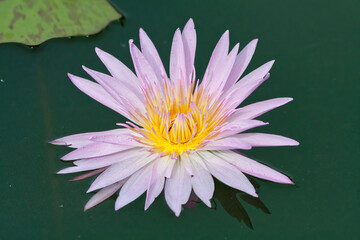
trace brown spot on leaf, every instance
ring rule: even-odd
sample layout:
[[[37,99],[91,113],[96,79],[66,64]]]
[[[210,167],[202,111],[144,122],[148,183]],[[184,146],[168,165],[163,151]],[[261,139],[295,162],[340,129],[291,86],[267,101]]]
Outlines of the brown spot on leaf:
[[[23,6],[19,5],[15,7],[13,11],[13,17],[10,23],[9,28],[12,29],[13,29],[15,22],[19,20],[20,18],[25,19],[26,17],[25,15],[20,12],[19,13],[19,9],[22,9],[22,7]]]
[[[32,42],[35,42],[40,41],[41,37],[41,35],[44,29],[43,28],[41,24],[37,24],[38,32],[37,34],[28,34],[28,37],[34,41]]]
[[[52,22],[52,18],[49,16],[48,11],[45,11],[41,8],[40,8],[37,13],[38,13],[38,14],[41,18],[45,20],[45,22],[49,24],[50,23]]]

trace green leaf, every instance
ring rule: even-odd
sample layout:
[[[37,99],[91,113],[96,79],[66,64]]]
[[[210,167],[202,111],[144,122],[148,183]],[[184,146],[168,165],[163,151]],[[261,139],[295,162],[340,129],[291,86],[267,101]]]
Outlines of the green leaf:
[[[112,21],[123,17],[105,0],[16,0],[0,0],[0,43],[11,42],[23,43],[29,45],[37,45],[51,38],[88,35],[98,33]]]

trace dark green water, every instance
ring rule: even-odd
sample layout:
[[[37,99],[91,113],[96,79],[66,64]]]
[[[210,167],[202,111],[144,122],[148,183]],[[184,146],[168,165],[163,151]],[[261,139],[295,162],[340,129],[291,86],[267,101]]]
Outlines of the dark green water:
[[[33,49],[16,44],[0,44],[0,157],[0,239],[287,239],[358,239],[360,234],[359,135],[359,92],[360,88],[359,57],[360,48],[359,19],[359,1],[264,1],[176,1],[143,1],[112,1],[128,15],[123,26],[118,22],[113,23],[97,36],[50,40]],[[183,26],[190,16],[194,19],[198,36],[196,63],[198,76],[202,75],[214,46],[222,33],[229,28],[232,46],[239,40],[242,46],[254,38],[259,38],[258,48],[248,69],[253,69],[271,59],[277,59],[270,78],[248,99],[247,103],[276,97],[291,96],[296,100],[285,106],[264,115],[261,119],[271,124],[258,130],[292,137],[301,142],[300,147],[264,148],[254,149],[246,153],[251,157],[266,163],[290,175],[297,186],[287,186],[254,179],[259,185],[260,202],[237,193],[221,185],[217,186],[215,204],[216,210],[208,209],[204,204],[198,204],[194,210],[185,209],[179,218],[175,217],[166,205],[163,197],[159,197],[147,212],[143,212],[144,196],[116,213],[114,209],[114,200],[109,200],[84,214],[83,207],[91,195],[85,193],[92,179],[79,182],[68,182],[72,175],[59,176],[54,173],[69,165],[57,159],[69,151],[64,148],[52,146],[46,143],[56,138],[74,133],[110,129],[123,118],[80,92],[66,76],[67,72],[86,77],[81,68],[82,64],[94,69],[106,71],[93,50],[96,46],[113,54],[130,67],[131,60],[127,45],[128,39],[133,37],[138,45],[138,28],[143,27],[155,43],[166,66],[168,62],[171,40],[175,29]],[[249,218],[255,230],[250,229],[244,222],[249,225]]]

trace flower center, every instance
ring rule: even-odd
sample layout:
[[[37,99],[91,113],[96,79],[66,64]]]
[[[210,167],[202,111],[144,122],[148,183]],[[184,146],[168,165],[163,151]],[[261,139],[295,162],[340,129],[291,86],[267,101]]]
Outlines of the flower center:
[[[193,81],[189,87],[169,85],[165,81],[163,87],[150,87],[145,90],[146,109],[146,113],[138,116],[137,121],[144,128],[139,128],[135,127],[131,129],[142,136],[137,137],[138,141],[149,146],[149,151],[163,155],[172,155],[174,158],[185,152],[189,153],[202,147],[218,134],[217,129],[226,119],[229,112],[224,101],[218,101],[216,97],[205,92],[203,87],[195,86]]]

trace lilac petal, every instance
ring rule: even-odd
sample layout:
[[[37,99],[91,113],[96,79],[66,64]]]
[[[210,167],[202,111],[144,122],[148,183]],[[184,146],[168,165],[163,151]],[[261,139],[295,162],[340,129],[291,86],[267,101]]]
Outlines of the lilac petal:
[[[56,145],[66,145],[69,147],[74,148],[78,148],[82,147],[91,143],[93,143],[90,139],[96,136],[103,135],[121,135],[130,133],[132,132],[128,129],[115,129],[111,130],[98,132],[92,132],[77,134],[71,135],[54,140],[48,143],[50,143]]]
[[[275,61],[271,61],[267,63],[266,63],[255,70],[249,73],[233,86],[232,90],[228,90],[231,91],[231,95],[233,98],[233,103],[235,107],[237,106],[244,100],[259,86],[267,79],[268,72],[269,72],[274,62]]]
[[[232,87],[235,83],[240,77],[243,73],[247,67],[254,53],[258,41],[259,40],[255,39],[245,46],[237,56],[234,64],[228,78],[223,90],[225,91]]]
[[[193,175],[192,167],[191,165],[191,161],[188,154],[183,154],[179,157],[181,157],[181,161],[185,169],[187,174],[189,175]]]
[[[130,51],[134,65],[136,73],[138,78],[140,78],[143,82],[144,83],[148,81],[152,84],[157,83],[161,80],[157,78],[157,77],[153,69],[145,57],[135,45],[134,45],[132,40],[130,40],[129,43]]]
[[[236,189],[243,191],[255,197],[259,197],[256,193],[254,188],[250,182],[242,172],[234,166],[223,159],[222,158],[207,151],[198,151],[197,153],[201,156],[211,174],[225,184]]]
[[[66,168],[58,172],[58,174],[64,174],[78,172],[92,170],[100,168],[107,167],[111,165],[127,159],[132,158],[139,156],[139,148],[132,148],[134,149],[127,150],[112,154],[100,157],[89,158],[75,161],[74,163],[76,166]]]
[[[208,74],[208,76],[212,75],[215,70],[220,63],[222,65],[228,54],[229,46],[229,32],[227,29],[221,37],[214,49],[213,53],[212,54],[208,65],[206,71]],[[207,81],[209,80],[205,79],[203,79]]]
[[[238,109],[226,120],[229,121],[229,122],[248,119],[253,119],[271,110],[281,106],[293,100],[292,98],[274,98],[276,99],[272,99],[251,104]]]
[[[212,80],[208,86],[209,92],[212,93],[216,91],[220,92],[223,88],[229,75],[235,61],[239,47],[239,44],[236,44],[229,54],[223,61],[223,62],[218,64],[213,73],[211,80]]]
[[[115,99],[125,107],[130,103],[134,106],[135,106],[141,110],[141,112],[145,112],[144,106],[144,101],[143,97],[139,98],[134,92],[137,90],[132,89],[130,85],[125,82],[121,81],[118,81],[114,78],[110,76],[90,69],[84,66],[83,65],[83,69],[92,77]]]
[[[86,204],[84,208],[84,211],[86,211],[91,208],[95,206],[112,196],[115,192],[119,190],[121,186],[125,183],[125,181],[121,181],[116,183],[115,183],[102,189],[90,198],[90,199]]]
[[[153,165],[153,163],[150,164],[142,168],[132,175],[126,182],[120,191],[119,195],[115,203],[115,210],[118,210],[129,203],[133,201],[143,194],[146,190],[149,182]]]
[[[267,125],[268,123],[257,120],[242,120],[244,121],[239,121],[230,123],[222,129],[218,135],[213,139],[216,140],[234,135],[256,127]]]
[[[122,108],[116,100],[104,90],[102,86],[98,84],[83,78],[68,73],[68,76],[77,88],[95,100],[108,107],[124,116],[126,116],[123,109]]]
[[[191,163],[194,175],[191,179],[193,190],[198,197],[209,207],[211,207],[211,203],[210,200],[213,196],[214,190],[214,182],[212,177],[208,170],[208,169],[203,167],[204,163],[203,161],[199,155],[195,153],[195,154],[189,156],[191,159]]]
[[[94,48],[98,56],[107,68],[108,70],[114,78],[123,80],[124,81],[131,85],[135,88],[139,88],[140,84],[139,80],[133,72],[120,61],[119,60],[108,53],[98,48]]]
[[[186,24],[183,30],[182,35],[182,39],[184,47],[185,58],[186,76],[187,77],[189,77],[192,72],[194,67],[194,63],[196,46],[196,42],[197,38],[196,37],[196,32],[194,26],[193,20],[190,18],[188,22]]]
[[[243,149],[247,150],[251,149],[252,145],[247,142],[240,139],[232,136],[233,137],[228,137],[217,140],[210,143],[205,146],[202,150],[220,150],[239,149]]]
[[[168,156],[156,159],[152,169],[151,177],[148,184],[146,197],[145,206],[145,211],[152,204],[155,199],[161,192],[163,188],[165,180],[165,175],[166,171],[171,164],[174,160],[172,159]]]
[[[133,146],[118,145],[105,143],[98,142],[94,142],[83,147],[81,147],[67,154],[61,158],[62,160],[66,161],[85,158],[89,158],[103,156],[118,152],[129,149],[135,147]]]
[[[277,146],[295,146],[299,145],[299,142],[289,138],[277,135],[261,133],[243,133],[236,136],[232,137],[232,139],[236,139],[247,143],[252,146],[256,147]]]
[[[99,173],[100,173],[106,169],[104,168],[100,168],[102,169],[97,169],[87,173],[80,175],[69,180],[70,181],[75,181],[82,180],[95,175]]]
[[[122,180],[128,177],[138,170],[145,166],[150,162],[154,160],[154,157],[149,157],[144,153],[140,153],[136,156],[119,162],[113,165],[108,168],[101,174],[97,177],[90,187],[87,192],[90,192],[107,186],[114,183]]]
[[[141,27],[139,33],[140,40],[141,50],[146,59],[151,66],[158,78],[161,79],[163,75],[164,76],[168,76],[167,75],[160,57],[153,43],[146,33]]]
[[[144,146],[144,145],[138,142],[132,135],[133,134],[113,135],[115,134],[111,135],[103,134],[105,135],[99,135],[92,137],[91,136],[91,141],[97,142],[110,143],[110,144],[123,145],[138,147]]]
[[[225,161],[235,166],[240,170],[245,173],[256,177],[268,180],[275,182],[289,184],[293,184],[293,182],[285,175],[269,167],[251,159],[239,154],[232,151],[218,151],[214,153]]]
[[[173,82],[177,83],[182,82],[186,83],[184,78],[186,73],[185,61],[184,48],[181,35],[180,29],[177,29],[174,35],[171,48],[170,59],[170,78]]]
[[[175,214],[177,216],[179,216],[181,211],[181,205],[186,203],[188,201],[191,191],[191,176],[187,175],[185,170],[180,160],[176,160],[171,178],[166,179],[165,190],[165,198],[167,203],[170,208]]]

